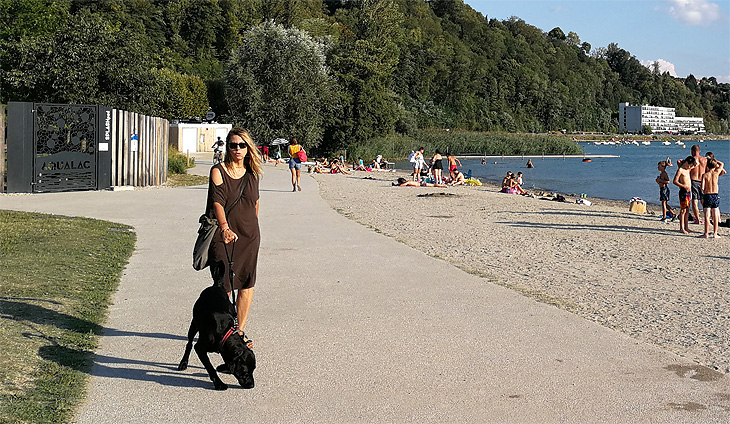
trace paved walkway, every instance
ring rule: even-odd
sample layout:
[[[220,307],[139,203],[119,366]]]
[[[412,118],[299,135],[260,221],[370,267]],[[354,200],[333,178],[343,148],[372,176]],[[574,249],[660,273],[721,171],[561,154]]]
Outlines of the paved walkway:
[[[260,221],[262,236],[257,286],[247,331],[255,339],[258,364],[255,390],[242,390],[231,376],[221,377],[232,386],[227,392],[216,392],[195,355],[188,370],[177,372],[194,301],[200,291],[211,283],[207,271],[195,272],[191,266],[191,252],[199,215],[204,207],[206,187],[159,188],[114,192],[84,192],[0,197],[0,208],[93,217],[134,225],[138,236],[137,247],[123,275],[93,368],[88,398],[75,419],[80,423],[301,422],[576,422],[681,422],[726,423],[730,421],[730,378],[675,355],[495,285],[374,232],[337,214],[319,197],[315,180],[304,175],[301,193],[291,193],[286,168],[267,166],[261,185]]]

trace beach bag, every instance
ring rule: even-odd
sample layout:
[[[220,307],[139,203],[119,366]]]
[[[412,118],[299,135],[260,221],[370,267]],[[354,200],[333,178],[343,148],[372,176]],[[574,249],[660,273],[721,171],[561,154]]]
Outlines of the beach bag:
[[[415,152],[413,151],[412,151],[409,156],[408,159],[409,162],[414,163],[416,162],[415,156]]]
[[[298,153],[297,152],[299,161],[302,162],[306,162],[307,160],[307,156],[305,151],[303,150],[305,149],[300,149]]]
[[[210,245],[215,234],[219,227],[218,219],[208,217],[207,214],[202,214],[199,219],[200,226],[198,230],[198,235],[195,242],[193,250],[193,261],[192,266],[196,271],[200,271],[208,266],[209,254]],[[247,178],[250,172],[246,172],[243,178],[240,191],[236,200],[225,212],[226,218],[231,210],[238,202],[247,183]]]
[[[214,235],[218,227],[218,221],[214,218],[209,218],[206,214],[202,214],[199,219],[200,226],[198,230],[198,235],[194,245],[193,254],[193,268],[198,271],[203,269],[208,266],[208,253]]]

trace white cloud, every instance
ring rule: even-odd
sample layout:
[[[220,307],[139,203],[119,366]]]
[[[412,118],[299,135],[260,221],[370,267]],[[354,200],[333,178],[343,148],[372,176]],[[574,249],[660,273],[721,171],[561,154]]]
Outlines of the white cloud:
[[[716,79],[718,83],[730,83],[730,75],[725,75],[727,76],[716,76]]]
[[[675,65],[665,60],[661,59],[657,59],[656,61],[650,60],[641,61],[641,64],[647,67],[651,70],[653,70],[653,66],[654,62],[658,62],[659,66],[660,74],[662,74],[665,72],[669,72],[670,76],[677,77],[677,74],[675,69]]]
[[[670,15],[690,25],[707,25],[721,18],[721,11],[719,6],[715,3],[710,2],[706,0],[667,0],[670,4],[669,11]]]

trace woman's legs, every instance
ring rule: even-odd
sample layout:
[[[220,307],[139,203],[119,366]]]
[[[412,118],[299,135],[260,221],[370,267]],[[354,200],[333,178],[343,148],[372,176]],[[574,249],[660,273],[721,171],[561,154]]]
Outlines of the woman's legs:
[[[301,191],[301,184],[300,179],[301,173],[301,169],[296,169],[296,185],[298,190]]]
[[[252,301],[253,291],[253,287],[246,289],[239,289],[236,301],[237,316],[238,322],[238,329],[243,333],[247,319]],[[246,342],[250,349],[254,344]],[[228,293],[228,294],[230,298],[230,293]]]
[[[297,170],[294,168],[290,168],[290,170],[292,174],[292,179],[293,191],[296,191],[297,181]]]

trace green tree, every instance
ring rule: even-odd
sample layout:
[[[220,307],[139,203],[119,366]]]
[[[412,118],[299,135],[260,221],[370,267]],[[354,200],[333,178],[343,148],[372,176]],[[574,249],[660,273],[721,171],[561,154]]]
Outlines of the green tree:
[[[267,22],[256,26],[243,34],[241,45],[232,55],[225,70],[226,92],[230,110],[230,120],[247,128],[255,138],[267,142],[278,137],[296,137],[308,147],[316,147],[321,143],[328,114],[332,106],[332,82],[325,61],[326,45],[314,39],[301,29],[285,29],[282,25]]]

